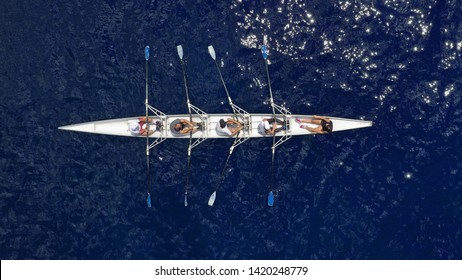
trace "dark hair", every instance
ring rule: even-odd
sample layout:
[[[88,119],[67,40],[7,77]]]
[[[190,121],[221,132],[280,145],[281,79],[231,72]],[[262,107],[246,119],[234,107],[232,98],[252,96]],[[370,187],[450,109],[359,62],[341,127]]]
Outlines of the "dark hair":
[[[328,121],[330,122],[327,122],[326,127],[328,131],[326,132],[332,133],[333,129],[333,125],[332,121]]]
[[[181,123],[176,123],[178,124],[175,124],[174,128],[176,132],[177,131],[181,131]],[[178,130],[177,125],[180,125],[180,127]]]
[[[220,119],[220,127],[223,128],[226,126],[226,122],[222,119]]]

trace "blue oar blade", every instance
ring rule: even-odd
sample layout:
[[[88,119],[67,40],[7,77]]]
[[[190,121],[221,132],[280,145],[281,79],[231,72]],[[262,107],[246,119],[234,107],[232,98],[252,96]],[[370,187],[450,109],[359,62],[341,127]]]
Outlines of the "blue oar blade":
[[[149,60],[150,52],[150,48],[151,47],[147,46],[145,48],[145,60],[147,61]]]
[[[274,195],[272,191],[271,190],[268,196],[268,206],[273,206],[274,204]]]
[[[151,197],[150,193],[148,193],[147,200],[147,205],[150,209],[152,205],[151,202]]]
[[[263,45],[261,49],[262,55],[264,59],[267,59],[268,56],[267,47],[266,45]]]

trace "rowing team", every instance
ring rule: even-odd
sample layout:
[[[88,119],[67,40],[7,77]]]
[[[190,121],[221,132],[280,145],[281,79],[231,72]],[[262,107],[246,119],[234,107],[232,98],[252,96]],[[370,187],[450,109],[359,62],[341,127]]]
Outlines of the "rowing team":
[[[137,136],[144,136],[153,134],[156,131],[162,131],[162,125],[160,121],[154,122],[152,118],[141,117],[135,120],[130,121],[128,125],[131,134]],[[333,123],[329,118],[315,115],[311,118],[307,119],[299,119],[298,117],[294,120],[299,124],[303,123],[316,125],[316,127],[311,127],[307,125],[300,125],[300,128],[305,129],[314,134],[318,133],[322,134],[327,133],[331,133],[333,129]],[[258,132],[263,135],[273,135],[281,131],[288,129],[288,124],[280,119],[272,118],[263,118],[261,122],[258,126]],[[176,119],[170,123],[170,127],[172,134],[177,135],[189,133],[194,133],[199,130],[202,130],[202,124],[184,119]],[[230,118],[226,120],[222,119],[217,123],[216,130],[218,134],[233,136],[243,129],[243,124]]]

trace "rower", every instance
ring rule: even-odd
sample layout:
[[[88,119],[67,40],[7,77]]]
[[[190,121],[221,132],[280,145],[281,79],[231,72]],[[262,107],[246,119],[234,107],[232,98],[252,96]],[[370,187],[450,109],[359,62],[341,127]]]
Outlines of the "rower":
[[[194,133],[199,130],[202,130],[202,125],[193,121],[190,121],[186,119],[175,119],[170,125],[171,130],[172,134],[177,134],[175,135],[181,134],[185,134],[190,132]]]
[[[160,122],[158,121],[154,123],[152,118],[141,117],[137,119],[129,121],[128,124],[129,130],[132,135],[137,136],[145,136],[153,134],[155,131],[160,129]]]
[[[273,135],[277,133],[286,129],[286,127],[285,123],[281,120],[275,118],[271,118],[267,119],[268,118],[263,118],[262,122],[258,125],[258,132],[263,135]],[[277,128],[277,125],[281,125],[281,127]]]
[[[314,134],[319,133],[319,134],[332,133],[333,129],[333,122],[329,118],[321,116],[317,116],[315,115],[310,119],[304,119],[296,118],[296,122],[299,124],[305,123],[317,125],[313,128],[307,125],[301,125],[300,128],[305,129],[309,131]]]
[[[237,134],[243,127],[243,125],[237,121],[230,118],[228,118],[226,122],[224,119],[220,119],[220,120],[217,124],[216,129],[217,135],[233,136]]]

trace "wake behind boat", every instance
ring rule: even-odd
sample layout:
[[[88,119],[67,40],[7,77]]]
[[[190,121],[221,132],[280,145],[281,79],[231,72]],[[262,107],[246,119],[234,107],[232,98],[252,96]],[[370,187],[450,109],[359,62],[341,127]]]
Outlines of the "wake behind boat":
[[[177,48],[183,74],[184,86],[189,114],[167,115],[150,105],[148,99],[148,63],[151,49],[147,45],[145,49],[146,70],[145,117],[134,117],[96,121],[59,127],[59,129],[81,132],[128,137],[144,137],[146,141],[147,193],[147,205],[151,208],[150,165],[150,150],[160,143],[168,139],[189,139],[186,183],[184,189],[184,205],[188,207],[188,198],[191,156],[193,148],[209,138],[234,138],[234,142],[229,149],[229,153],[216,186],[208,201],[208,206],[213,206],[230,158],[233,152],[234,148],[251,138],[272,137],[273,143],[271,148],[272,158],[270,182],[267,188],[267,206],[273,206],[277,190],[274,186],[274,176],[275,154],[276,148],[293,136],[314,134],[311,130],[319,125],[304,122],[301,126],[301,120],[309,120],[317,117],[310,115],[294,115],[286,108],[275,103],[273,99],[267,59],[268,53],[266,45],[262,46],[261,50],[266,69],[272,114],[251,114],[233,103],[221,73],[213,46],[208,47],[209,55],[213,59],[233,113],[208,114],[190,103],[189,94],[185,64],[183,60],[183,49],[180,44]],[[328,124],[328,132],[335,132],[373,126],[371,121],[330,117],[325,117]],[[240,129],[235,131],[236,135],[223,133],[223,125],[227,120],[237,125]],[[182,133],[178,132],[178,124],[189,123],[190,127]],[[139,134],[133,133],[131,124],[139,125]],[[273,123],[270,129],[269,120]],[[144,119],[144,126],[140,126]]]

